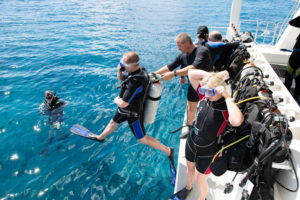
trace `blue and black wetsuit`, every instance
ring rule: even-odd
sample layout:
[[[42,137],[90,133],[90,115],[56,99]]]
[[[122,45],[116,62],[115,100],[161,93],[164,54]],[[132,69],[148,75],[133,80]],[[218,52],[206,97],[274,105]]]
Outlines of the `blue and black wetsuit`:
[[[298,99],[300,95],[300,33],[297,38],[297,40],[294,46],[293,51],[289,58],[285,76],[285,85],[289,91],[291,88],[292,83],[293,79],[293,76],[295,76],[295,84],[294,97],[296,101],[300,104],[300,100]]]
[[[226,67],[230,65],[229,60],[230,56],[234,50],[238,48],[239,44],[239,42],[238,41],[234,42],[213,42],[209,41],[205,43],[205,45],[209,50],[211,56],[213,67],[214,65],[214,71],[221,71],[226,69]]]
[[[123,82],[121,90],[119,96],[121,99],[129,104],[126,108],[121,108],[119,107],[114,116],[113,119],[116,123],[121,123],[127,121],[133,133],[137,139],[142,139],[145,134],[145,129],[143,123],[143,107],[145,95],[148,85],[149,81],[146,72],[140,68],[140,69],[128,74],[127,78]]]
[[[186,143],[185,152],[185,156],[188,161],[196,163],[196,168],[200,173],[205,174],[210,174],[210,166],[212,159],[216,153],[220,150],[220,146],[217,143],[218,137],[224,130],[227,125],[228,121],[228,112],[225,100],[226,99],[222,98],[220,100],[212,102],[208,100],[203,100],[199,103],[196,115],[196,121],[195,126],[197,130],[192,132],[192,134],[189,134]]]
[[[167,66],[170,71],[172,71],[178,67],[179,66],[181,66],[181,69],[186,67],[190,65],[192,65],[198,69],[204,70],[209,72],[212,71],[211,59],[210,54],[207,48],[203,46],[197,46],[190,54],[186,53],[179,54],[173,62],[168,65]],[[188,101],[194,102],[198,102],[199,98],[197,94],[193,88],[189,82],[189,84],[187,96]]]

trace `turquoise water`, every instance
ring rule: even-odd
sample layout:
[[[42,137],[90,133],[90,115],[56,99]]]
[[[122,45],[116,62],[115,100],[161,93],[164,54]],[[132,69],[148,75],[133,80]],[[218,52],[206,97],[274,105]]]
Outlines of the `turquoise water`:
[[[210,2],[199,0],[173,0],[159,1],[133,0],[129,1],[117,0],[52,0],[44,1],[40,0],[6,1],[0,0],[0,144],[0,199],[167,199],[174,191],[169,182],[170,177],[167,158],[163,153],[138,143],[128,128],[127,123],[121,124],[117,130],[102,144],[83,139],[70,133],[69,128],[77,122],[99,134],[113,115],[116,109],[112,99],[118,95],[116,72],[116,65],[124,52],[135,51],[139,53],[142,66],[146,67],[149,72],[157,69],[172,61],[178,53],[174,38],[180,32],[188,32],[194,39],[197,26],[204,24],[215,26],[229,23],[231,0],[217,0]],[[158,114],[154,123],[146,126],[147,134],[158,139],[165,145],[172,146],[178,151],[179,137],[168,133],[181,125],[185,109],[185,93],[187,86],[181,86],[178,79],[164,83],[163,95],[159,105]],[[282,0],[264,1],[244,0],[241,18],[262,18],[277,21],[282,21],[294,2]],[[38,108],[43,99],[43,92],[48,89],[54,91],[63,99],[69,101],[69,105],[65,108],[64,122],[59,129],[48,125],[48,118],[39,114]],[[253,7],[258,1],[261,5],[254,12]]]

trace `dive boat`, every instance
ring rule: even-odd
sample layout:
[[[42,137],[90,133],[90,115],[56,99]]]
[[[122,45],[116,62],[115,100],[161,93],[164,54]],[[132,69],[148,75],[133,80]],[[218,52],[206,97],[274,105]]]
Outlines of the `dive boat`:
[[[300,168],[300,108],[298,104],[282,82],[282,76],[280,78],[272,66],[286,66],[289,57],[295,43],[296,39],[300,32],[300,28],[295,28],[289,25],[286,19],[281,35],[278,39],[276,45],[257,44],[255,38],[253,42],[247,43],[247,50],[250,54],[250,58],[251,64],[247,64],[244,68],[254,65],[260,69],[265,76],[264,80],[271,83],[269,87],[272,93],[274,99],[280,99],[277,104],[278,109],[283,116],[286,116],[286,119],[293,119],[288,122],[293,137],[290,143],[289,147],[293,164],[287,158],[282,162],[272,162],[272,170],[276,170],[274,177],[279,183],[274,182],[272,192],[275,200],[293,200],[300,199],[300,193],[298,180]],[[216,176],[211,173],[207,180],[209,188],[207,200],[216,200],[249,199],[255,183],[253,183],[245,177],[249,171],[249,169],[238,173],[227,170],[222,176]],[[186,177],[187,169],[185,157],[185,149],[186,139],[181,139],[178,156],[177,175],[174,192],[175,193],[185,187],[187,183]],[[240,13],[242,4],[242,0],[233,0],[232,2],[230,22],[227,31],[226,38],[230,41],[236,33],[232,27],[240,31]],[[290,18],[294,18],[300,15],[300,0],[295,0],[295,5],[290,13]],[[191,192],[186,199],[189,200],[194,200],[198,199],[199,195],[196,181],[194,181],[193,188]],[[231,191],[226,193],[223,191],[231,186]],[[296,191],[290,191],[285,188]]]

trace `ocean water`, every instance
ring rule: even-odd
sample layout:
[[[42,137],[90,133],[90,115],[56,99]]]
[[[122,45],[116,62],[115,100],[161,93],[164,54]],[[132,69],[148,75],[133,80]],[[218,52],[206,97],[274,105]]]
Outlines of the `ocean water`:
[[[73,124],[78,123],[99,134],[113,116],[116,109],[113,99],[118,95],[117,84],[116,67],[123,53],[134,50],[140,55],[141,63],[150,73],[172,61],[178,53],[174,38],[181,32],[188,32],[195,40],[197,26],[205,24],[211,26],[228,25],[231,5],[231,0],[216,0],[212,2],[200,0],[167,0],[163,1],[131,0],[0,0],[0,153],[0,199],[149,199],[167,199],[173,192],[173,187],[169,184],[170,177],[167,158],[163,153],[138,143],[125,122],[101,144],[71,134],[69,130]],[[179,141],[178,134],[171,135],[169,132],[181,126],[186,105],[186,85],[180,85],[178,78],[165,83],[155,122],[146,126],[147,134],[159,140],[165,145],[175,147],[177,157]],[[282,22],[293,4],[293,1],[280,0],[266,1],[244,0],[241,19],[261,19]],[[64,123],[58,128],[49,125],[47,116],[40,116],[38,108],[44,98],[44,90],[56,91],[58,96],[69,102],[64,113]],[[250,25],[249,29],[256,28]]]

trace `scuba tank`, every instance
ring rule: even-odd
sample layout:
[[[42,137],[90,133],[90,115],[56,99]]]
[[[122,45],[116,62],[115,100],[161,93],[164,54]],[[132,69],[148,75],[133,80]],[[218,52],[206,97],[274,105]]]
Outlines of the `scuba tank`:
[[[152,124],[154,121],[158,106],[160,98],[161,98],[162,89],[163,87],[159,79],[161,78],[161,75],[156,74],[152,73],[153,74],[149,74],[150,82],[150,86],[149,84],[147,95],[144,106],[144,123],[148,124]]]

